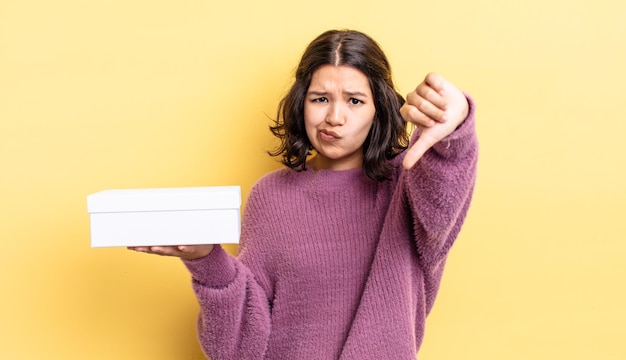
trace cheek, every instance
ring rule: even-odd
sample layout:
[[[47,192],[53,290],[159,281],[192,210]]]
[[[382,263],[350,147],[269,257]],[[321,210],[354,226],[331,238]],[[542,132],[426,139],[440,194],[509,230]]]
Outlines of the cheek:
[[[359,140],[362,144],[363,143],[372,130],[374,122],[373,121],[369,121],[362,124],[362,126],[359,132]]]
[[[305,125],[310,126],[315,126],[319,124],[320,120],[321,113],[320,109],[317,109],[313,106],[310,107],[305,105],[303,113],[304,117]]]
[[[306,106],[305,105],[304,114],[304,125],[307,132],[310,136],[310,132],[317,128],[322,121],[323,123],[323,119],[322,117],[320,121],[320,113],[314,109],[309,108],[308,110]]]
[[[364,121],[362,125],[362,131],[366,133],[366,135],[370,132],[373,127],[373,125],[375,121],[374,114],[372,114],[367,121]]]

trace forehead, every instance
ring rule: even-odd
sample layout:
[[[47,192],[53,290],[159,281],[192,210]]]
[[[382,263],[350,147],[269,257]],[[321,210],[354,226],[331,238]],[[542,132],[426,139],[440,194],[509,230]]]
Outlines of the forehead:
[[[366,75],[355,67],[342,65],[337,66],[333,65],[323,65],[314,71],[312,75],[311,82],[309,89],[322,90],[349,90],[367,92],[371,94],[371,92],[369,80]]]

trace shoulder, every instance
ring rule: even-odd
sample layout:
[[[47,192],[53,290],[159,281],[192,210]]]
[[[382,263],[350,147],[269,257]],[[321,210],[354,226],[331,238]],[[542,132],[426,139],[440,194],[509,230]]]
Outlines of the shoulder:
[[[263,176],[257,181],[253,187],[253,191],[261,191],[267,189],[274,189],[280,187],[288,186],[292,183],[299,180],[305,172],[298,172],[294,170],[287,168],[280,168],[282,169],[275,170],[268,173]]]
[[[278,194],[288,192],[289,189],[298,187],[298,183],[302,183],[303,178],[307,176],[306,171],[300,172],[287,168],[282,168],[268,173],[261,177],[253,186],[248,197],[248,201],[255,201],[257,200],[266,201],[270,198],[274,198]]]
[[[256,223],[260,223],[272,221],[286,212],[294,212],[294,204],[300,203],[302,198],[307,196],[306,189],[306,178],[310,176],[307,171],[299,172],[287,168],[283,168],[268,173],[260,178],[252,187],[246,199],[244,209],[244,217],[248,224],[252,221]]]

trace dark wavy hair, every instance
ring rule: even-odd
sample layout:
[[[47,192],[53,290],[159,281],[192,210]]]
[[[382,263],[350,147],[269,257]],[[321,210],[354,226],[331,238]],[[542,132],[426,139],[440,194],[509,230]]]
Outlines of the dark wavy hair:
[[[402,118],[399,111],[405,100],[396,90],[392,80],[390,65],[380,46],[369,35],[353,30],[330,30],[320,35],[309,44],[304,53],[296,70],[294,82],[287,94],[279,103],[276,120],[269,130],[280,140],[280,145],[269,155],[282,157],[281,162],[290,168],[299,171],[306,169],[306,160],[313,148],[306,133],[304,122],[304,101],[314,72],[323,65],[348,66],[358,69],[368,78],[374,99],[375,115],[372,127],[363,145],[363,169],[367,176],[379,182],[390,178],[391,167],[390,160],[407,148],[409,139],[406,122]]]

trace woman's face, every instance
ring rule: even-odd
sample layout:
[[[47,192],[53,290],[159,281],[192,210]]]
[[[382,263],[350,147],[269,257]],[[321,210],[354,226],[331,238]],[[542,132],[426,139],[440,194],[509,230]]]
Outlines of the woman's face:
[[[324,65],[316,70],[312,76],[311,82],[306,94],[304,106],[304,119],[307,135],[313,147],[318,153],[312,164],[315,169],[344,170],[361,167],[363,160],[362,150],[363,144],[373,124],[376,108],[375,110],[373,95],[367,78],[361,71],[349,66]]]

